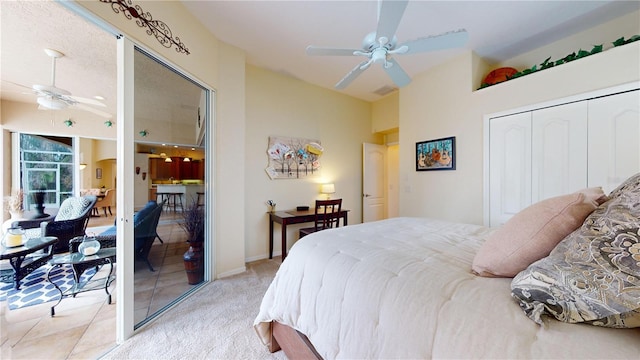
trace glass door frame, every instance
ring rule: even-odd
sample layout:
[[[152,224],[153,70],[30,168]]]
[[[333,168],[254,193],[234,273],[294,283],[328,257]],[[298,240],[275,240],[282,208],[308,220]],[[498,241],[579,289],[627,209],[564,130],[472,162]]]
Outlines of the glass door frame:
[[[215,121],[215,89],[199,80],[145,46],[130,39],[114,26],[72,1],[62,1],[58,3],[85,19],[95,24],[117,38],[117,108],[116,167],[118,175],[117,182],[118,191],[116,197],[117,205],[116,222],[120,224],[117,228],[116,254],[118,261],[116,272],[116,342],[121,345],[143,327],[135,327],[134,310],[134,251],[128,251],[132,244],[124,239],[133,239],[134,193],[134,160],[132,155],[135,151],[134,135],[135,137],[134,120],[134,60],[135,46],[161,60],[171,68],[208,90],[206,111],[207,117],[205,137],[205,173],[205,214],[210,221],[205,222],[205,246],[204,257],[205,274],[203,283],[170,305],[173,306],[200,289],[215,278],[214,248],[215,250],[214,211],[215,198],[213,184],[215,177],[214,139]]]
[[[132,243],[124,240],[134,238],[133,224],[134,208],[134,172],[129,170],[134,168],[135,134],[134,121],[119,120],[117,131],[117,187],[125,191],[117,191],[117,222],[122,225],[117,226],[117,253],[118,263],[124,263],[125,266],[118,266],[116,286],[118,297],[116,313],[117,321],[117,332],[116,339],[118,344],[122,343],[145,325],[162,314],[162,312],[156,314],[139,324],[134,323],[134,255],[130,248]],[[205,111],[207,122],[204,140],[205,146],[205,182],[204,186],[206,199],[205,213],[208,219],[214,219],[213,212],[214,197],[213,186],[213,160],[214,146],[213,141],[215,90],[195,78],[161,56],[144,46],[133,41],[125,36],[119,36],[117,47],[118,106],[117,119],[134,119],[135,100],[134,95],[134,57],[137,48],[161,61],[170,68],[208,91]],[[213,258],[214,240],[213,221],[207,221],[205,227],[205,246],[204,255],[205,277],[203,282],[174,301],[163,312],[168,310],[208,283],[214,278],[213,269],[215,268]]]

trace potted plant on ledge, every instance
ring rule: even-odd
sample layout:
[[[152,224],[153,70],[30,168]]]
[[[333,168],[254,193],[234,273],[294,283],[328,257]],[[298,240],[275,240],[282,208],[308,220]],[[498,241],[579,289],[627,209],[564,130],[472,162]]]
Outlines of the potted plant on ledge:
[[[189,284],[197,284],[203,281],[204,277],[203,245],[204,239],[204,211],[193,198],[187,207],[185,207],[182,213],[183,217],[183,222],[178,223],[184,229],[188,236],[187,241],[190,245],[188,251],[184,253],[183,258]]]

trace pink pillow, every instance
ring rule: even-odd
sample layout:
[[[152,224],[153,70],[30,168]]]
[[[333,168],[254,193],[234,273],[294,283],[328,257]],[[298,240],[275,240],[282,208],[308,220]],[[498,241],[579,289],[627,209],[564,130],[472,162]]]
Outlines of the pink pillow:
[[[574,193],[547,199],[534,204],[524,209],[510,219],[501,227],[489,235],[486,241],[475,256],[472,266],[472,272],[478,275],[488,277],[513,277],[532,263],[547,256],[560,241],[581,226],[587,216],[608,199],[601,187],[584,189]]]

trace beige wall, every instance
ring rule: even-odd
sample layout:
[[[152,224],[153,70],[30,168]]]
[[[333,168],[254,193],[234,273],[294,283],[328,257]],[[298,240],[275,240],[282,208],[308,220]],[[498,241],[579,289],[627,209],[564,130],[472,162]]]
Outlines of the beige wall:
[[[246,179],[245,190],[246,259],[252,260],[268,256],[268,221],[266,200],[274,200],[277,204],[276,210],[292,209],[299,205],[313,205],[316,199],[324,198],[319,193],[320,183],[333,182],[337,191],[331,198],[343,198],[343,208],[350,209],[349,224],[361,223],[362,142],[382,144],[382,136],[371,134],[371,104],[333,91],[317,87],[283,75],[251,66],[247,66],[246,106],[247,110],[245,168]],[[265,171],[268,163],[267,151],[269,136],[299,137],[320,140],[324,150],[321,160],[321,170],[319,175],[303,179],[287,179],[271,180]],[[274,253],[281,253],[279,230],[279,225],[275,225]],[[288,235],[288,246],[293,245],[298,236],[295,226],[291,226]],[[227,152],[236,159],[233,152]]]
[[[414,78],[411,84],[400,92],[400,216],[424,216],[471,223],[483,224],[483,116],[489,114],[640,80],[640,43],[636,43],[616,48],[572,62],[477,91],[481,79],[488,70],[488,66],[474,54],[468,53],[450,62]],[[415,172],[415,142],[456,135],[457,167],[456,171]],[[565,48],[564,53],[569,53],[579,46],[570,39],[553,45],[554,48]],[[544,60],[547,56],[544,48],[542,53],[530,53],[529,57]],[[629,37],[626,24],[613,39],[623,35]],[[636,33],[640,33],[637,12],[635,18],[624,18],[635,22]],[[615,28],[617,24],[609,23],[609,27]],[[589,33],[580,35],[589,39]],[[600,28],[592,31],[605,31]]]
[[[636,11],[588,30],[566,38],[562,40],[539,48],[528,52],[508,60],[495,67],[508,66],[521,70],[542,62],[549,57],[553,60],[558,60],[575,51],[576,52],[580,49],[587,51],[591,51],[594,45],[602,44],[605,50],[613,47],[612,42],[617,39],[623,36],[627,39],[634,35],[640,34],[640,11]]]
[[[372,115],[371,124],[372,132],[397,132],[399,124],[399,119],[398,117],[399,113],[398,109],[399,103],[399,90],[388,95],[383,98],[372,103]]]
[[[244,202],[237,199],[242,199],[244,179],[244,167],[232,158],[231,154],[244,150],[244,54],[235,48],[222,43],[188,13],[180,2],[168,1],[155,2],[155,1],[144,2],[144,10],[152,13],[155,19],[161,19],[170,25],[172,33],[181,39],[190,51],[190,55],[178,53],[172,48],[165,48],[132,21],[127,19],[121,13],[115,14],[109,5],[95,1],[80,1],[79,4],[114,26],[130,38],[144,45],[216,90],[215,128],[209,130],[215,135],[215,159],[206,163],[215,167],[215,176],[213,180],[216,202],[213,217],[216,241],[215,256],[215,271],[218,276],[244,271]]]

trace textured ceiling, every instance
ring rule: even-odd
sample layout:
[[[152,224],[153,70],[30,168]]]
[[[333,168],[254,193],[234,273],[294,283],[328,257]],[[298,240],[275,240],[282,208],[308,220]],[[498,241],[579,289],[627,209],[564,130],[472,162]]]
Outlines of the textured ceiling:
[[[346,74],[365,58],[352,56],[307,56],[304,51],[308,45],[354,49],[360,48],[364,36],[376,29],[378,1],[301,1],[184,1],[184,5],[221,40],[245,50],[248,63],[297,78],[330,89]],[[469,41],[463,49],[447,50],[417,54],[395,56],[396,60],[412,77],[465,51],[471,50],[490,61],[499,62],[638,9],[640,1],[537,1],[409,1],[396,33],[399,43],[464,28],[469,32]],[[374,64],[349,86],[341,92],[370,101],[380,99],[373,92],[381,87],[394,85],[378,64]]]
[[[348,48],[358,48],[364,36],[376,27],[377,1],[301,1],[183,1],[185,7],[197,17],[220,39],[245,50],[249,63],[297,78],[329,89],[363,59],[356,57],[310,57],[305,54],[306,45]],[[464,48],[419,54],[398,56],[397,61],[412,77],[464,51],[472,50],[489,60],[500,61],[640,8],[640,1],[410,1],[396,33],[400,43],[420,37],[465,28],[469,32],[470,40]],[[106,111],[116,115],[116,39],[53,1],[0,1],[1,29],[1,78],[0,97],[35,104],[36,97],[28,89],[33,84],[49,84],[51,80],[51,59],[43,52],[43,48],[54,48],[67,55],[57,61],[56,86],[70,91],[73,95],[88,98],[98,95],[105,97]],[[370,101],[381,98],[373,92],[384,86],[394,86],[376,63],[341,92]],[[173,19],[162,19],[178,32]],[[198,45],[183,39],[190,47]]]

